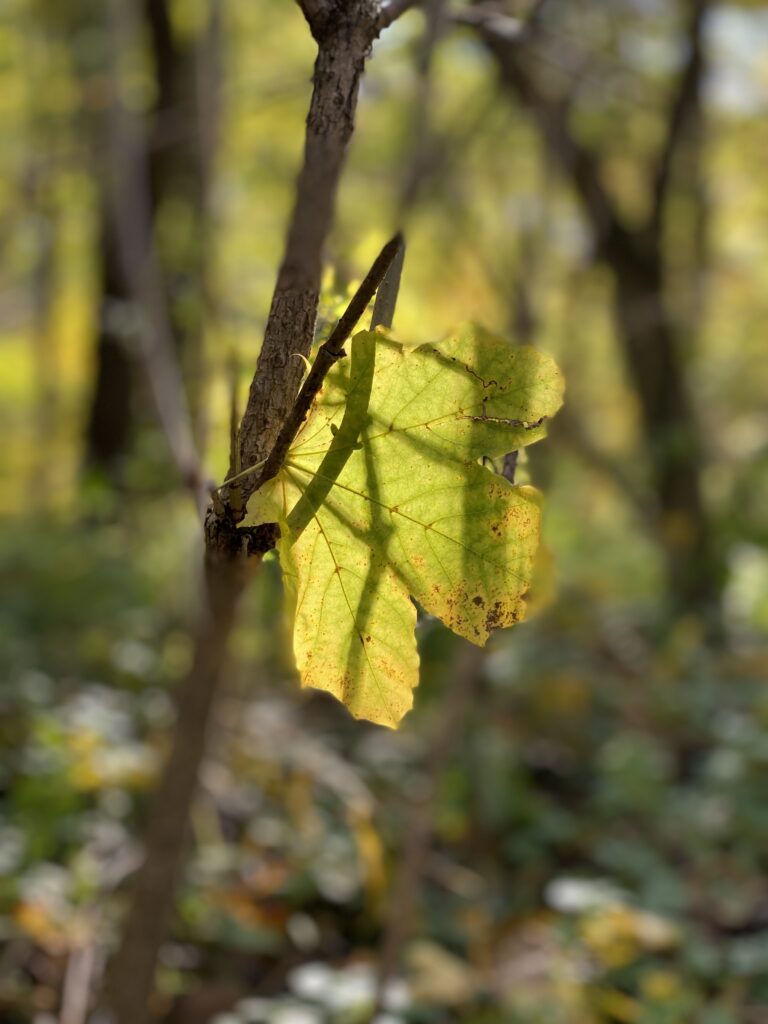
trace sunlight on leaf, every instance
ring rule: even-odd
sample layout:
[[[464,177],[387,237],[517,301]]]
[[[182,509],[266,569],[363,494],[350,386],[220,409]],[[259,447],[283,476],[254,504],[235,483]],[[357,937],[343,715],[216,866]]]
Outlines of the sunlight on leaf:
[[[539,494],[531,487],[515,487],[480,462],[540,439],[562,401],[563,379],[552,360],[531,348],[517,348],[477,327],[468,327],[440,344],[408,349],[382,333],[361,332],[352,341],[352,358],[333,370],[280,475],[250,499],[251,522],[279,521],[283,530],[279,551],[294,620],[294,650],[303,685],[329,690],[355,715],[394,728],[411,706],[418,675],[413,598],[458,634],[482,646],[492,630],[521,620],[539,537]]]

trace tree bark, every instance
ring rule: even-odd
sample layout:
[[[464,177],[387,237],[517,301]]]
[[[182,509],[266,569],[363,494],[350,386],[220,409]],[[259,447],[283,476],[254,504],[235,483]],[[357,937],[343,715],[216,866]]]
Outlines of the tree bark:
[[[296,188],[296,200],[278,275],[263,342],[240,431],[240,464],[244,469],[266,458],[294,401],[303,372],[303,362],[298,356],[308,357],[313,340],[320,288],[323,247],[331,226],[338,184],[354,123],[360,78],[378,28],[378,8],[368,0],[356,0],[309,21],[318,45],[313,94],[307,121],[304,160]],[[253,477],[242,485],[245,499],[253,491]]]

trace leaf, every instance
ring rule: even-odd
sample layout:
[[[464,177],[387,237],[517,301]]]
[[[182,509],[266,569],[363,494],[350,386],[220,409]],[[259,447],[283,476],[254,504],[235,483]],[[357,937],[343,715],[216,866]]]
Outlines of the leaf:
[[[543,437],[547,420],[562,404],[562,378],[552,360],[530,348],[517,348],[477,327],[469,327],[443,342],[410,350],[382,333],[361,332],[352,341],[352,360],[334,368],[280,475],[252,498],[248,510],[254,522],[278,520],[283,525],[279,551],[294,618],[294,650],[303,684],[327,690],[342,700],[353,714],[394,728],[410,707],[418,676],[413,598],[458,634],[483,645],[492,630],[521,620],[539,535],[539,494],[531,487],[515,487],[480,463],[482,456],[495,457]]]

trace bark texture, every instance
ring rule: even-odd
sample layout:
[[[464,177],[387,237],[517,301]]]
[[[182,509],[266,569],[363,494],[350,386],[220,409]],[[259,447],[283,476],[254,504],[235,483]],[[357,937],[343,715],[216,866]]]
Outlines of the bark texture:
[[[360,79],[371,45],[378,32],[378,7],[367,0],[326,6],[309,23],[318,44],[313,93],[307,121],[304,159],[296,189],[296,201],[287,234],[285,250],[279,270],[261,351],[240,430],[240,463],[243,469],[266,458],[296,397],[305,366],[299,356],[308,356],[313,341],[320,289],[323,249],[332,221],[339,180],[354,124]],[[254,491],[254,478],[243,481],[244,498]]]

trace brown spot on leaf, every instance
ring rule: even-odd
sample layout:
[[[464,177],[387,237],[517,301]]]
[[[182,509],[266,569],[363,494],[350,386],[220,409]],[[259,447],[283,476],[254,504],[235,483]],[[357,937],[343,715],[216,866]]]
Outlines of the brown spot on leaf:
[[[486,628],[489,632],[497,628],[503,624],[504,620],[504,610],[501,602],[497,601],[489,611],[486,616]]]

